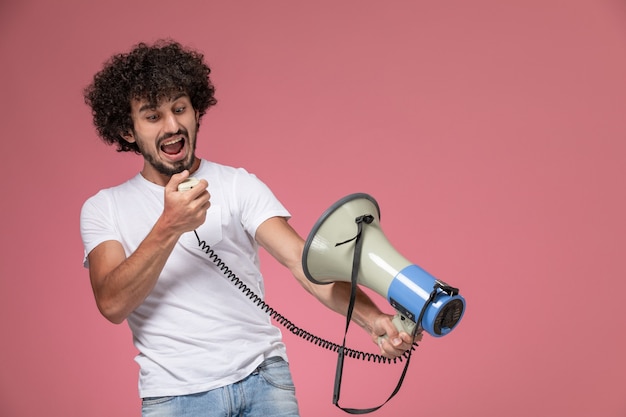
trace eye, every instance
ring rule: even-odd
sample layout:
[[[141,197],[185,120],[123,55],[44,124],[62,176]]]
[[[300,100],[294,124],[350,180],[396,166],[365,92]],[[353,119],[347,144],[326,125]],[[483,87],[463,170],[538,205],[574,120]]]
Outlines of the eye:
[[[176,107],[174,110],[175,113],[179,114],[183,113],[186,109],[186,107],[184,106],[178,106],[180,107]]]
[[[158,115],[156,114],[147,114],[145,118],[147,120],[152,122],[158,120]]]

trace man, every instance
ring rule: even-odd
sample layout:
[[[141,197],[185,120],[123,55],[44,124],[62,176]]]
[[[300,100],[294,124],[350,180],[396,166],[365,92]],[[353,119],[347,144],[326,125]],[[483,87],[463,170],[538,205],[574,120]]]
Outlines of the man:
[[[85,90],[85,102],[91,106],[95,127],[105,142],[118,145],[118,151],[132,151],[142,155],[145,163],[140,173],[121,185],[101,191],[86,201],[81,212],[81,230],[93,292],[100,312],[113,323],[128,322],[139,354],[136,359],[140,367],[139,384],[143,416],[249,415],[254,416],[298,416],[298,407],[280,330],[273,326],[269,317],[233,285],[210,254],[216,254],[255,294],[263,295],[263,279],[260,272],[257,251],[259,244],[288,269],[304,288],[332,310],[345,314],[349,302],[350,284],[314,285],[306,279],[300,262],[305,241],[288,225],[289,213],[260,180],[243,169],[229,167],[195,157],[195,147],[201,118],[216,101],[208,69],[201,54],[171,41],[160,41],[152,45],[138,44],[128,53],[113,56]],[[397,358],[413,345],[411,335],[397,332],[388,315],[382,313],[366,295],[359,290],[353,318],[377,343],[379,335],[389,336],[380,345],[382,355]],[[197,186],[180,192],[178,186],[191,176],[199,179]]]

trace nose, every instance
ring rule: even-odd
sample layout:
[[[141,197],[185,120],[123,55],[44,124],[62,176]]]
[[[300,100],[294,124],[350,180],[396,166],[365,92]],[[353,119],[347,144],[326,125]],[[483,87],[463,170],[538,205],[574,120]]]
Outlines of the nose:
[[[178,131],[179,130],[178,126],[178,122],[176,117],[174,113],[170,112],[168,112],[164,118],[164,128],[166,132],[170,133],[174,133]]]

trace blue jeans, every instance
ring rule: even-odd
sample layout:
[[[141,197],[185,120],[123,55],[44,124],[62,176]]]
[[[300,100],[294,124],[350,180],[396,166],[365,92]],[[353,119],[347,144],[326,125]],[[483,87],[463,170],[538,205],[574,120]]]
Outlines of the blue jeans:
[[[241,381],[230,385],[205,392],[190,395],[147,398],[142,399],[142,417],[209,417],[218,416],[263,417],[268,416],[295,417],[299,416],[298,406],[295,395],[295,389],[288,364],[281,357],[271,357],[266,360],[250,375]]]

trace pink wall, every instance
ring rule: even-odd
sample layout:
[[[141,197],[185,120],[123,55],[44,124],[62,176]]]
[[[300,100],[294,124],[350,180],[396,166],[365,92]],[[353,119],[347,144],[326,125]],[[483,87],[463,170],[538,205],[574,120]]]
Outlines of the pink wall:
[[[82,202],[99,189],[120,182],[140,169],[141,158],[117,153],[97,140],[80,92],[108,56],[140,41],[169,36],[204,51],[212,67],[220,103],[208,113],[200,133],[200,155],[222,163],[244,166],[265,180],[294,215],[292,225],[305,236],[325,208],[346,194],[365,191],[379,200],[386,237],[407,257],[463,291],[469,306],[460,327],[443,339],[426,338],[415,355],[401,393],[375,415],[474,416],[625,417],[626,345],[624,309],[626,232],[624,183],[626,159],[626,7],[621,0],[533,1],[283,1],[77,1],[10,0],[0,3],[0,97],[3,161],[0,249],[0,415],[15,417],[42,415],[106,417],[139,415],[134,354],[128,328],[109,324],[95,309],[82,256],[77,219]],[[303,416],[341,416],[331,403],[335,355],[286,334]],[[339,343],[344,322],[300,291],[284,269],[265,256],[264,263],[270,302],[298,325]],[[348,362],[344,383],[343,406],[370,407],[386,399],[402,367]],[[357,348],[372,349],[355,326],[349,340]]]

